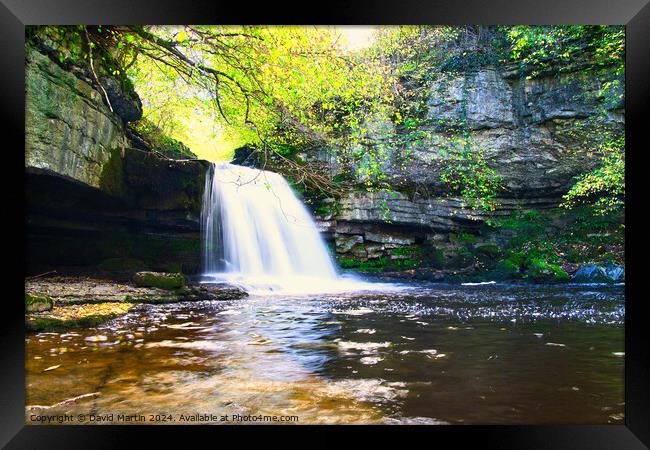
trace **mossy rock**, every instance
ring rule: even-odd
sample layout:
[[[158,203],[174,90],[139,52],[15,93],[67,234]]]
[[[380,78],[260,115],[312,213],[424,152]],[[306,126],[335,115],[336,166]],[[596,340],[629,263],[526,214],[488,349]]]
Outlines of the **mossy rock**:
[[[494,273],[497,278],[504,279],[511,279],[520,278],[521,276],[520,266],[509,258],[498,263],[494,269]]]
[[[45,296],[39,296],[26,293],[25,296],[25,306],[26,312],[39,312],[51,310],[53,308],[54,302],[52,298]]]
[[[533,259],[530,264],[527,274],[530,278],[537,282],[547,282],[551,281],[555,282],[560,281],[569,281],[569,275],[560,267],[554,264],[552,264],[540,259]]]
[[[105,322],[128,312],[134,306],[130,304],[126,304],[110,302],[105,303],[77,305],[68,305],[55,307],[50,311],[27,314],[25,322],[27,329],[37,331],[59,331],[74,328],[86,328],[95,327]]]
[[[168,290],[182,288],[185,284],[185,277],[180,273],[150,272],[139,272],[134,275],[133,281],[136,285],[144,287],[155,287]]]

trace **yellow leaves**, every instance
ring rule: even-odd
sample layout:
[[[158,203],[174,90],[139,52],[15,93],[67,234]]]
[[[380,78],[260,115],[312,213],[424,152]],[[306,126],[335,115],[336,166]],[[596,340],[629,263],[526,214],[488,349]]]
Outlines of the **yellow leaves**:
[[[183,43],[187,38],[187,36],[184,30],[181,30],[178,34],[176,39],[179,43]]]

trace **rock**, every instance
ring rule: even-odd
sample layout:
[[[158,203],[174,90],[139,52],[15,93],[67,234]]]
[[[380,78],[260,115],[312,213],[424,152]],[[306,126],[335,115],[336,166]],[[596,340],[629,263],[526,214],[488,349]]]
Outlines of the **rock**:
[[[365,232],[365,240],[368,241],[386,244],[390,244],[409,245],[413,244],[415,241],[414,237],[405,235],[396,235],[387,233],[373,232]]]
[[[362,244],[355,244],[351,249],[350,253],[352,254],[354,258],[360,261],[367,261],[368,257],[368,254],[366,248],[367,247]]]
[[[574,274],[572,280],[576,282],[593,283],[603,283],[609,281],[606,271],[603,267],[596,264],[588,264],[579,268]]]
[[[136,285],[146,287],[155,287],[168,290],[180,288],[185,285],[185,277],[180,273],[147,272],[139,272],[134,275],[133,280]]]
[[[103,168],[111,158],[111,150],[125,147],[126,143],[123,125],[119,118],[109,110],[102,100],[102,96],[92,85],[60,67],[46,55],[31,47],[26,47],[25,81],[25,166],[48,170],[94,187],[100,187]]]
[[[463,73],[453,76],[444,73],[434,84],[430,90],[431,94],[428,103],[429,107],[427,117],[432,120],[455,120],[461,117],[467,116],[467,125],[474,130],[485,128],[508,127],[513,127],[515,120],[512,105],[512,86],[495,69],[487,68],[476,72]]]
[[[243,146],[235,149],[234,152],[234,157],[231,163],[234,164],[249,167],[261,167],[260,152],[259,152],[252,148],[247,146]]]
[[[42,296],[25,293],[25,306],[26,312],[40,312],[47,311],[52,309],[54,304],[53,299],[47,296]]]
[[[350,251],[356,244],[362,244],[364,241],[363,237],[359,235],[341,235],[343,234],[335,234],[336,250],[339,253],[346,253]]]
[[[109,302],[105,303],[83,304],[58,306],[47,312],[38,312],[27,314],[25,320],[26,329],[37,331],[52,331],[63,330],[73,328],[86,328],[95,327],[119,316],[127,313],[134,305],[129,304]],[[102,336],[98,336],[93,339],[96,341],[103,341]]]
[[[216,284],[206,284],[186,286],[183,290],[183,301],[202,301],[225,300],[231,300],[243,298],[248,296],[248,293],[242,289],[236,286],[220,283]]]
[[[366,244],[365,247],[366,254],[368,259],[375,259],[379,258],[383,256],[385,252],[385,249],[383,245],[379,244]]]
[[[423,228],[429,232],[445,233],[462,231],[475,233],[491,215],[483,211],[467,207],[460,197],[416,197],[412,199],[399,192],[376,191],[372,192],[357,191],[347,193],[340,201],[340,210],[338,216],[337,233],[363,233],[377,239],[388,240],[380,235],[395,235],[397,239],[403,239],[412,243],[413,233],[396,233],[381,230],[376,228],[369,233],[364,227],[369,224],[383,226],[389,221],[392,227],[402,227]],[[500,199],[500,204],[493,216],[504,216],[531,204],[538,208],[548,208],[557,206],[557,199],[549,198],[537,199]]]
[[[606,276],[610,282],[621,282],[625,281],[625,271],[624,267],[613,264],[607,264],[605,267]]]
[[[139,120],[142,116],[143,111],[141,101],[138,95],[134,91],[130,90],[124,89],[117,80],[111,77],[102,77],[100,81],[108,96],[113,111],[125,122],[131,122]]]

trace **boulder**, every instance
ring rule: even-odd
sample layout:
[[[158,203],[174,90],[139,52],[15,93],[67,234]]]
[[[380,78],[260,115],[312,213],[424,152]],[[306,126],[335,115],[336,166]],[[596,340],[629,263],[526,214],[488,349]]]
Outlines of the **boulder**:
[[[614,264],[609,264],[605,266],[606,276],[610,282],[621,282],[625,281],[625,268]]]
[[[136,285],[146,287],[155,287],[168,290],[180,288],[185,285],[185,277],[180,273],[150,272],[139,272],[134,275],[133,281]]]
[[[574,274],[571,281],[586,283],[601,283],[609,281],[605,268],[596,264],[588,264],[579,268]]]

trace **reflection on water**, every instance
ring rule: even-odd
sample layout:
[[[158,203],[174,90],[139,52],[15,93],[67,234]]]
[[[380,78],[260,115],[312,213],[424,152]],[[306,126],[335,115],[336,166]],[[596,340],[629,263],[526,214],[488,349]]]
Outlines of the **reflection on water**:
[[[35,412],[82,414],[133,414],[298,415],[298,423],[619,423],[623,421],[623,335],[624,299],[622,286],[521,286],[493,285],[471,286],[422,285],[412,289],[385,293],[339,294],[304,297],[250,297],[244,300],[143,306],[99,328],[65,333],[42,333],[27,335],[27,392],[28,416]],[[98,394],[45,410],[33,406],[49,406],[89,392]]]

